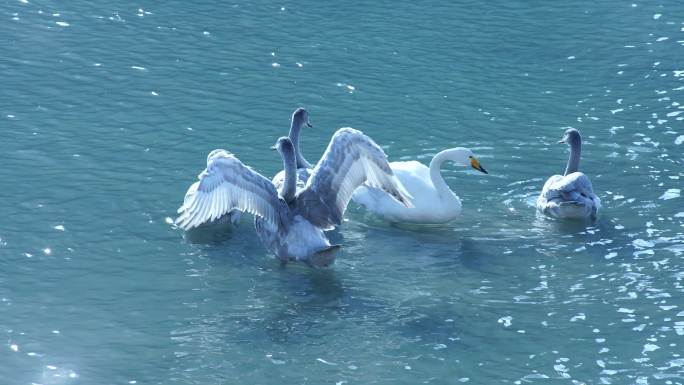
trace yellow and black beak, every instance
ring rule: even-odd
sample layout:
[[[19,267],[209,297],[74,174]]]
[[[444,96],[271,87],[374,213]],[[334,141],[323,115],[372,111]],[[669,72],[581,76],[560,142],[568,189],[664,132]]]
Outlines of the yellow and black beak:
[[[471,156],[470,158],[471,162],[471,166],[475,169],[486,174],[488,174],[488,172],[481,166],[479,162],[476,158]]]

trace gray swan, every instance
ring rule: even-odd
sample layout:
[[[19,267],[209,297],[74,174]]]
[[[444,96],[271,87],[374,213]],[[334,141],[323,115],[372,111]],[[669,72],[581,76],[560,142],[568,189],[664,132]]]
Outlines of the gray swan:
[[[237,209],[255,215],[255,228],[264,245],[284,263],[291,261],[302,261],[314,267],[326,266],[332,263],[340,246],[331,244],[324,233],[341,224],[343,215],[355,189],[363,184],[382,189],[406,206],[411,207],[411,197],[395,176],[387,161],[387,156],[373,140],[359,131],[351,128],[341,128],[335,133],[322,157],[316,165],[305,186],[297,191],[296,184],[296,152],[292,140],[287,137],[280,137],[274,147],[282,156],[285,173],[284,182],[278,191],[274,183],[242,163],[237,157],[225,150],[214,150],[208,156],[206,169],[200,174],[198,186],[190,196],[185,198],[176,221],[178,227],[187,230],[220,217],[231,210]]]
[[[292,142],[295,148],[297,167],[297,181],[298,185],[304,185],[308,179],[310,175],[312,167],[301,154],[299,147],[299,137],[301,129],[305,126],[312,127],[309,121],[309,113],[303,108],[298,108],[292,113],[290,128],[288,135]],[[238,224],[242,215],[242,211],[236,209],[230,211],[221,217],[214,220],[218,223],[230,223],[234,225]],[[195,194],[200,182],[198,181],[191,185],[187,191],[185,197],[185,201]],[[277,186],[279,187],[283,182],[284,178],[284,171],[282,171],[274,177],[274,181],[278,180]],[[198,177],[200,179],[201,173]]]
[[[590,180],[585,174],[579,171],[579,166],[581,151],[581,137],[579,131],[573,128],[568,128],[559,143],[567,143],[570,147],[570,154],[564,175],[553,175],[547,180],[537,201],[537,209],[544,213],[556,218],[596,218],[600,207],[600,200],[595,194]]]

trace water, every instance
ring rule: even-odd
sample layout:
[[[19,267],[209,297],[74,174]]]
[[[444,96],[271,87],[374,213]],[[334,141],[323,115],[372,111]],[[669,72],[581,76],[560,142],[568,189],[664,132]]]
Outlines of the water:
[[[2,162],[2,221],[0,227],[0,376],[7,384],[360,384],[475,383],[680,384],[684,382],[684,262],[683,148],[684,28],[681,2],[464,2],[374,3],[270,2],[231,3],[170,1],[115,5],[105,2],[6,1],[0,9]],[[238,229],[186,237],[168,224],[211,149],[224,147],[267,176],[280,170],[278,155],[266,149],[287,132],[289,115],[296,106],[308,107],[314,128],[305,130],[301,143],[309,161],[318,158],[335,128],[349,125],[362,130],[382,144],[392,160],[417,159],[427,163],[435,152],[450,146],[470,146],[490,173],[487,177],[449,164],[443,174],[465,203],[463,217],[451,225],[424,229],[390,226],[353,205],[335,239],[345,246],[334,267],[319,271],[292,264],[284,268],[262,248],[247,218]],[[568,149],[556,143],[566,125],[579,128],[585,139],[582,169],[590,175],[604,206],[597,223],[562,223],[537,216],[532,205],[546,177],[563,170]]]

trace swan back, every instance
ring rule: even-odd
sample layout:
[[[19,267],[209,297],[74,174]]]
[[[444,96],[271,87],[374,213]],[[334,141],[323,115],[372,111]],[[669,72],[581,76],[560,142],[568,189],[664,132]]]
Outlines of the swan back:
[[[547,180],[537,201],[537,206],[541,211],[557,218],[575,218],[596,217],[598,211],[600,207],[600,199],[593,191],[593,187],[588,177],[584,174],[580,172],[575,172],[565,176],[555,175]]]

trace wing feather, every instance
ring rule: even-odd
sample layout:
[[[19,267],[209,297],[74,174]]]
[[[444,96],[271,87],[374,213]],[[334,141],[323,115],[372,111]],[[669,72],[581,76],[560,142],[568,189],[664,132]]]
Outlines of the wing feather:
[[[593,195],[594,193],[592,184],[589,178],[584,174],[580,172],[575,172],[558,178],[557,178],[552,181],[551,179],[546,183],[549,185],[544,188],[549,197],[564,196],[574,192],[588,196]]]
[[[178,210],[179,215],[175,222],[180,228],[187,230],[217,219],[234,209],[245,211],[262,218],[275,225],[282,224],[282,216],[284,204],[279,198],[276,189],[270,181],[244,164],[229,152],[224,150],[213,150],[207,160],[207,167],[198,177],[199,181],[190,186],[187,192],[182,205]]]
[[[317,226],[326,229],[330,229],[341,223],[343,215],[355,189],[364,183],[382,190],[407,207],[413,207],[411,203],[412,198],[394,174],[387,161],[387,157],[381,148],[370,138],[359,131],[351,128],[341,128],[334,134],[328,147],[313,171],[305,187],[297,195],[297,207],[304,217]]]

